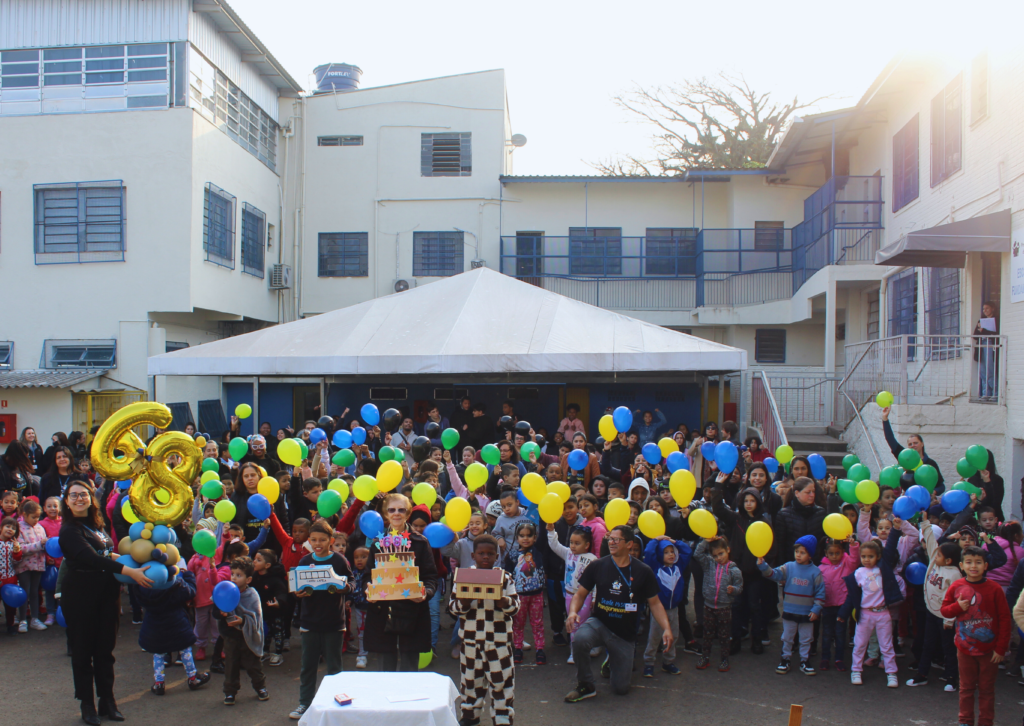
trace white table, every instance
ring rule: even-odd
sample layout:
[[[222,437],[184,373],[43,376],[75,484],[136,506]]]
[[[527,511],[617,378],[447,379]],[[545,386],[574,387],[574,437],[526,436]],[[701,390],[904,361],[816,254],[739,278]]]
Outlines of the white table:
[[[311,705],[299,722],[300,726],[413,726],[457,726],[459,720],[456,699],[460,696],[457,687],[449,677],[432,672],[414,673],[345,672],[324,678]],[[339,706],[334,699],[335,695],[345,693],[353,699],[351,705]],[[426,696],[424,700],[413,700],[394,703],[387,698],[409,698],[415,696]]]

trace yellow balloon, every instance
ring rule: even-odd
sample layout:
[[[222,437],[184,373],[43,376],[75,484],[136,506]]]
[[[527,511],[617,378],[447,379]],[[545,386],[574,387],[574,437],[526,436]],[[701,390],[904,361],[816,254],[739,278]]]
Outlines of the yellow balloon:
[[[237,404],[235,411],[235,415],[240,419],[244,419],[249,417],[252,413],[252,409],[250,405],[245,403]]]
[[[671,475],[669,482],[670,492],[678,508],[688,507],[696,492],[696,481],[693,475],[689,470],[679,469]]]
[[[170,494],[164,489],[156,489],[153,495],[155,500],[160,504],[165,505],[169,502],[170,498]]]
[[[707,539],[715,536],[718,531],[718,526],[712,514],[706,510],[698,509],[691,512],[688,518],[688,522],[691,530],[699,537]]]
[[[793,458],[794,452],[791,446],[786,445],[782,445],[776,448],[775,458],[779,463],[784,465],[790,462]]]
[[[156,549],[161,551],[162,552],[166,553],[167,551],[167,544],[159,544],[155,545]]]
[[[563,512],[563,503],[556,492],[549,492],[544,495],[538,504],[538,510],[541,520],[546,523],[554,523],[560,518]]]
[[[673,439],[665,437],[658,441],[658,447],[661,452],[663,458],[667,458],[671,453],[679,452],[679,447]]]
[[[208,481],[215,480],[219,481],[219,471],[210,470],[210,471],[203,472],[200,478],[200,483],[203,484],[207,483]]]
[[[600,435],[605,438],[606,441],[614,441],[618,433],[617,429],[615,428],[612,415],[606,414],[600,418],[598,427]]]
[[[568,485],[565,482],[558,481],[547,484],[547,493],[556,493],[563,504],[571,497],[571,491]]]
[[[118,553],[121,555],[129,554],[130,552],[131,539],[128,535],[120,540],[118,547]]]
[[[647,510],[640,514],[638,520],[638,525],[641,532],[646,536],[652,539],[665,534],[666,528],[664,519],[661,514],[653,510]]]
[[[839,513],[835,513],[827,515],[823,521],[823,530],[828,537],[838,540],[844,540],[852,534],[852,524],[847,516]]]
[[[771,549],[773,541],[773,533],[771,527],[766,522],[758,521],[753,523],[747,528],[746,535],[746,541],[747,547],[751,554],[756,557],[765,557]]]
[[[604,518],[606,526],[609,530],[616,526],[627,524],[630,514],[630,508],[626,500],[622,499],[613,499],[608,502],[604,511]]]
[[[368,475],[362,475],[353,482],[352,489],[353,494],[361,501],[369,501],[379,492],[379,488],[375,479]]]
[[[237,513],[237,508],[230,500],[222,500],[215,505],[214,510],[214,517],[219,521],[225,523],[231,522]]]
[[[205,437],[200,436],[195,439],[195,443],[198,448],[203,449],[207,443]]]
[[[474,491],[484,485],[488,478],[487,468],[482,464],[478,462],[474,462],[467,467],[464,474],[465,484],[470,491]]]
[[[261,477],[262,478],[268,477],[266,469],[261,466],[257,465],[257,469],[260,471]]]
[[[455,497],[447,502],[445,509],[445,515],[447,526],[454,531],[461,531],[468,525],[471,515],[471,508],[468,501],[460,497]]]
[[[338,492],[342,500],[345,501],[349,498],[349,485],[343,480],[339,479],[335,479],[330,481],[327,488],[334,491]]]
[[[132,511],[130,500],[124,500],[121,511],[122,511],[122,515],[126,521],[132,524],[136,523],[140,521],[133,510]]]
[[[298,466],[302,459],[301,449],[298,443],[293,439],[287,438],[279,442],[277,450],[278,458],[284,463],[293,466]]]
[[[278,481],[271,477],[264,477],[259,480],[257,487],[258,493],[264,496],[271,505],[275,504],[280,495],[280,486]]]
[[[141,531],[140,536],[143,539],[149,540],[152,536],[152,530],[149,530],[145,529]]]
[[[543,478],[538,473],[530,472],[523,477],[520,484],[523,494],[529,501],[538,504],[547,492],[547,488]]]
[[[402,466],[398,461],[392,459],[382,463],[379,468],[376,477],[376,481],[380,491],[385,492],[391,491],[401,483],[404,475],[404,470]]]
[[[173,544],[164,545],[167,556],[167,560],[165,564],[169,567],[177,564],[180,558],[180,554],[177,548]]]
[[[855,491],[858,501],[864,504],[872,504],[878,500],[880,494],[878,485],[874,481],[868,480],[863,480],[856,485]]]
[[[138,539],[131,543],[129,552],[133,560],[141,564],[147,562],[151,559],[152,553],[155,547],[149,540],[143,539]]]

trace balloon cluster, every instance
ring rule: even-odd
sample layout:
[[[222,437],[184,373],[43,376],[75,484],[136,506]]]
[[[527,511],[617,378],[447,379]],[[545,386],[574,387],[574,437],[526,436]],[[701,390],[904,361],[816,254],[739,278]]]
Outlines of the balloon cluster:
[[[172,586],[181,568],[179,564],[181,558],[177,547],[178,539],[173,529],[164,525],[158,525],[136,521],[129,529],[129,535],[121,540],[118,545],[118,561],[127,567],[138,568],[149,565],[144,573],[153,583],[153,589],[165,589]],[[129,577],[119,574],[114,576],[120,581],[129,584],[133,582]]]
[[[633,418],[632,413],[626,406],[620,406],[614,410],[612,414],[605,414],[600,418],[598,426],[599,432],[605,441],[611,441],[615,439],[619,433],[624,433],[629,431],[633,423]]]

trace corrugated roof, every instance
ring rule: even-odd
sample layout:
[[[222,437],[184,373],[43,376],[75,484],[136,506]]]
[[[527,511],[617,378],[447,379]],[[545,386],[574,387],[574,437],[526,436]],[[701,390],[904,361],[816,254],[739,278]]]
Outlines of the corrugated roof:
[[[102,376],[103,371],[30,370],[8,370],[0,372],[0,389],[27,388],[48,388],[63,389]]]
[[[685,174],[656,176],[652,175],[526,175],[520,176],[506,175],[499,176],[502,184],[513,183],[658,183],[691,182],[695,180],[725,178],[733,176],[758,176],[777,175],[777,171],[766,168],[757,169],[701,169],[687,170]]]

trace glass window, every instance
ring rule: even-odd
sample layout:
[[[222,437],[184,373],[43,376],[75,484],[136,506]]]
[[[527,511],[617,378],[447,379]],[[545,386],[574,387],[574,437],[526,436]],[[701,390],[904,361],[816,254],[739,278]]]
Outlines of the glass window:
[[[887,292],[889,312],[888,336],[893,336],[907,334],[914,335],[917,331],[917,279],[916,268],[911,268],[889,278],[887,282]]]
[[[622,241],[621,228],[570,228],[569,235],[570,274],[579,275],[594,275],[601,276],[622,274]]]
[[[204,196],[204,248],[207,253],[207,260],[234,270],[233,246],[234,242],[234,213],[235,197],[211,183],[207,183]]]
[[[137,71],[128,73],[128,82],[161,81],[166,80],[166,70],[155,70],[151,71]]]
[[[471,133],[424,133],[421,137],[421,176],[430,177],[453,176],[470,176],[472,171],[471,144]]]
[[[243,206],[241,235],[242,241],[242,269],[244,273],[263,278],[265,273],[265,261],[266,215],[259,209],[245,202]]]
[[[122,261],[124,248],[125,190],[120,181],[35,185],[35,250],[37,264],[68,262]]]
[[[460,231],[441,231],[437,232],[413,232],[413,275],[417,277],[449,276],[464,272],[464,233]]]
[[[337,232],[335,233],[318,233],[318,277],[368,277],[368,232],[351,233]]]
[[[99,60],[87,60],[85,71],[122,70],[124,67],[124,58],[111,58]]]
[[[3,51],[0,55],[0,60],[4,63],[14,62],[35,61],[39,60],[39,50],[19,50],[17,51]]]
[[[96,84],[119,83],[124,83],[124,72],[106,72],[104,73],[86,73],[86,85]]]
[[[915,115],[893,138],[893,212],[897,211],[917,198],[919,193],[919,116]]]
[[[927,296],[925,303],[928,331],[932,335],[960,335],[960,283],[959,268],[926,268],[928,281]]]
[[[154,43],[152,44],[147,44],[131,45],[127,46],[129,56],[166,55],[167,51],[167,43]]]
[[[58,73],[81,72],[82,68],[82,64],[81,61],[68,61],[64,62],[50,62],[44,63],[44,73]]]
[[[125,46],[119,45],[114,46],[94,46],[85,48],[85,56],[87,59],[92,58],[104,58],[123,57]]]
[[[755,329],[755,361],[761,363],[786,363],[786,329]]]
[[[128,58],[128,69],[153,68],[165,68],[167,64],[166,56],[159,57],[133,58]]]
[[[82,48],[55,48],[53,49],[45,49],[43,52],[43,59],[47,61],[55,60],[82,59]]]
[[[935,186],[961,169],[962,107],[962,74],[958,74],[931,102],[931,186]]]
[[[696,271],[696,242],[698,230],[694,228],[646,228],[645,275],[694,275]]]

